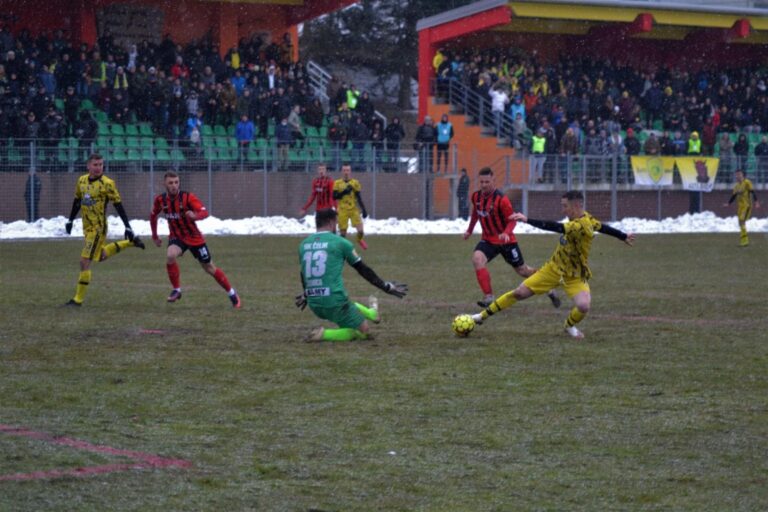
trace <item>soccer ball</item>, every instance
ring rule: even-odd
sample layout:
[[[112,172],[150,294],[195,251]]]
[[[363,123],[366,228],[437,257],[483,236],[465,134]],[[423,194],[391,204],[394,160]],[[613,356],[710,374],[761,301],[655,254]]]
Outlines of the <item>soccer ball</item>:
[[[455,317],[452,323],[452,329],[455,334],[460,337],[466,337],[472,332],[475,327],[475,322],[471,316],[467,314],[462,314]]]

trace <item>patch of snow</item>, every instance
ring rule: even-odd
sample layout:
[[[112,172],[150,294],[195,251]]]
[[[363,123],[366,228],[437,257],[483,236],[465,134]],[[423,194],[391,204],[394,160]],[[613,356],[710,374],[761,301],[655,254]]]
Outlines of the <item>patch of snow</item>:
[[[205,235],[305,235],[314,232],[314,217],[310,215],[302,219],[279,216],[271,217],[255,217],[234,220],[210,217],[197,223]],[[641,234],[674,233],[735,233],[739,231],[737,217],[720,218],[711,212],[695,213],[659,221],[636,218],[626,218],[610,225],[623,231]],[[378,235],[398,235],[463,234],[469,223],[460,219],[453,220],[385,219],[369,219],[365,221],[365,234]],[[40,219],[32,223],[17,221],[6,223],[0,222],[0,239],[67,238],[64,227],[67,219],[62,216],[49,219]],[[748,221],[747,228],[750,233],[768,233],[768,218],[753,218]],[[136,234],[148,239],[151,234],[149,220],[131,220],[131,226]],[[108,219],[110,238],[120,238],[125,230],[118,216],[110,216]],[[516,234],[536,234],[547,233],[519,222],[515,230]],[[168,235],[167,222],[161,218],[158,223],[159,235]],[[82,224],[79,218],[74,224],[72,235],[82,236]],[[480,234],[479,226],[474,233]]]

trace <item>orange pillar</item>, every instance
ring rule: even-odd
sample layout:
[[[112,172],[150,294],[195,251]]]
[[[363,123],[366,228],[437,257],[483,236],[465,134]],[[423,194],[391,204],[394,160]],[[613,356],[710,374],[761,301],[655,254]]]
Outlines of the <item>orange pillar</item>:
[[[436,52],[434,45],[431,42],[431,29],[427,28],[419,32],[418,67],[418,121],[420,125],[428,111],[430,92],[430,82],[434,75],[432,67],[432,61]]]

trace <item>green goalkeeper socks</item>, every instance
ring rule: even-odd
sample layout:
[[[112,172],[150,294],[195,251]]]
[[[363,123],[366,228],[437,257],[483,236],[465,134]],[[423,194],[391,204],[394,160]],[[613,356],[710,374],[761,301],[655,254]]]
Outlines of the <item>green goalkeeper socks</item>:
[[[357,340],[363,340],[367,339],[367,335],[356,329],[350,328],[326,329],[323,330],[322,342],[323,341],[343,342]]]
[[[354,303],[354,304],[363,316],[368,320],[375,322],[377,322],[379,317],[377,310],[367,307],[359,303]]]

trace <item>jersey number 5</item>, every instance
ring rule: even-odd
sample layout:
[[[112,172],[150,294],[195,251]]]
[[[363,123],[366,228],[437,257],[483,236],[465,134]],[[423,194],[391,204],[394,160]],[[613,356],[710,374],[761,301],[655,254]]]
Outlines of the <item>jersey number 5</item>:
[[[304,254],[305,272],[305,278],[316,277],[323,277],[326,271],[327,251],[322,251],[307,252]]]

